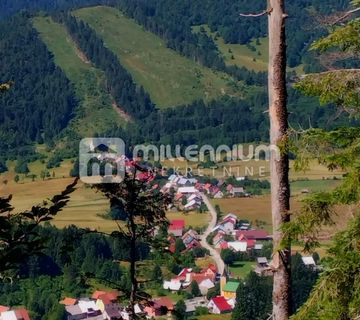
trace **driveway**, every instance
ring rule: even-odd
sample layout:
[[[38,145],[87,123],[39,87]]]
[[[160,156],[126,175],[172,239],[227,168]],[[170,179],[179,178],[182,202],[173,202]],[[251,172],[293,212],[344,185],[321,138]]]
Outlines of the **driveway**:
[[[225,265],[218,251],[217,251],[211,246],[207,243],[206,239],[209,234],[210,234],[217,223],[217,214],[215,209],[205,194],[201,193],[202,198],[209,211],[211,214],[211,220],[207,228],[203,234],[201,236],[201,245],[205,248],[209,250],[211,255],[213,258],[217,266],[218,273],[223,274],[225,267]]]

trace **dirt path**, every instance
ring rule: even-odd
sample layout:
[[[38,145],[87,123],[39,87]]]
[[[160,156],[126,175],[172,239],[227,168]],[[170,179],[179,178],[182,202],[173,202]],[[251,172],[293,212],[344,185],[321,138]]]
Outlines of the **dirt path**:
[[[131,115],[129,115],[114,102],[113,101],[112,106],[113,108],[116,113],[127,122],[130,122],[132,120],[130,116]]]
[[[206,240],[207,236],[211,233],[217,222],[217,214],[215,209],[205,194],[201,193],[202,198],[209,211],[211,214],[211,220],[207,228],[203,234],[201,236],[201,245],[205,248],[209,250],[211,255],[213,258],[217,266],[218,273],[223,274],[225,267],[225,265],[218,251],[216,251],[213,247],[208,244]]]

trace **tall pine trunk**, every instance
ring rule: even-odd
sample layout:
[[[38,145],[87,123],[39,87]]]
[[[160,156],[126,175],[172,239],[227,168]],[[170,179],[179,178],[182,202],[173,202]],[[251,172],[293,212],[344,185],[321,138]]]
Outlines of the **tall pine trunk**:
[[[268,81],[269,99],[270,133],[270,141],[272,145],[280,146],[280,157],[277,158],[273,151],[270,162],[271,182],[271,202],[273,229],[273,239],[275,251],[274,258],[273,316],[273,320],[284,320],[289,318],[290,314],[290,246],[279,251],[280,244],[282,243],[283,235],[280,229],[283,223],[289,221],[289,205],[290,191],[288,175],[289,169],[289,161],[287,151],[283,149],[286,143],[288,126],[287,98],[286,83],[286,52],[285,23],[286,15],[284,11],[284,0],[269,0],[269,14],[268,18],[269,40],[269,77]]]

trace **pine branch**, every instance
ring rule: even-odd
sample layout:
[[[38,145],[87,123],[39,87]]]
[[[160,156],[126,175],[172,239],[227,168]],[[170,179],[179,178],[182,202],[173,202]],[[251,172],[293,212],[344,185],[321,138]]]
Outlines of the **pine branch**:
[[[260,17],[265,15],[269,15],[273,10],[271,7],[270,9],[268,9],[260,13],[254,13],[256,14],[249,13],[251,14],[246,14],[240,13],[240,16],[245,17]]]
[[[335,25],[344,20],[353,14],[359,11],[360,11],[360,7],[356,8],[347,12],[343,15],[334,21],[331,25]]]

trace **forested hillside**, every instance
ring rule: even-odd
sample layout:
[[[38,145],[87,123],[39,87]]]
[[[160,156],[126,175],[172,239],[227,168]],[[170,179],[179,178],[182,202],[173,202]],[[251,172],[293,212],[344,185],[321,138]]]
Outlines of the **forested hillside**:
[[[208,24],[212,31],[216,31],[229,43],[249,43],[252,39],[262,37],[266,35],[267,18],[254,19],[240,18],[239,13],[247,13],[262,12],[266,7],[266,1],[248,1],[244,0],[234,1],[194,0],[177,1],[167,0],[119,0],[120,8],[145,27],[166,39],[170,47],[205,64],[222,69],[224,65],[220,58],[213,41],[205,35],[194,35],[190,28],[195,25]],[[323,32],[314,18],[318,15],[323,15],[343,9],[349,5],[349,0],[329,0],[325,2],[320,0],[297,0],[286,3],[289,16],[287,25],[288,43],[288,63],[291,68],[304,62],[311,65],[314,63],[308,59],[307,49],[308,45]]]
[[[61,130],[66,127],[73,114],[74,109],[77,103],[73,88],[61,69],[55,66],[51,55],[26,16],[18,16],[0,25],[0,46],[1,50],[0,61],[0,81],[13,81],[13,88],[0,96],[0,155],[8,156],[20,146],[24,146],[32,142],[43,142],[50,143]]]
[[[0,4],[0,18],[4,18],[25,10],[31,12],[44,11],[49,12],[57,10],[66,10],[83,6],[95,5],[100,4],[114,4],[116,0],[50,0],[2,0]]]
[[[166,65],[163,69],[148,68],[154,61],[150,59],[141,61],[137,58],[147,52],[147,37],[151,37],[151,41],[163,41],[149,33],[137,32],[138,39],[144,46],[120,47],[115,44],[125,40],[116,32],[109,38],[103,31],[110,27],[104,24],[114,16],[120,17],[122,12],[104,7],[98,7],[64,13],[53,12],[60,8],[72,8],[99,3],[95,1],[77,1],[35,2],[24,7],[36,12],[39,8],[51,12],[52,19],[23,15],[1,22],[2,37],[0,41],[2,50],[0,80],[16,82],[11,90],[0,97],[4,108],[0,114],[1,152],[0,157],[9,158],[24,154],[20,147],[31,145],[35,142],[43,142],[52,147],[65,137],[69,143],[66,147],[74,155],[77,142],[85,135],[116,134],[126,139],[129,145],[146,142],[187,144],[198,143],[229,144],[254,141],[266,141],[268,137],[268,121],[264,111],[267,107],[266,84],[266,73],[253,71],[237,65],[226,65],[220,52],[212,37],[205,32],[193,32],[193,25],[205,24],[228,43],[246,43],[265,34],[265,19],[240,19],[237,13],[255,11],[262,9],[261,4],[221,1],[187,1],[175,2],[166,0],[156,1],[132,1],[120,0],[116,5],[146,28],[163,38],[171,52],[165,58],[174,57],[174,61],[169,60],[157,62]],[[321,30],[316,28],[295,33],[295,25],[301,25],[300,21],[315,21],[314,14],[330,12],[345,7],[348,1],[334,2],[322,7],[319,1],[311,0],[304,2],[292,2],[289,6],[289,66],[301,64],[318,68],[317,62],[301,53]],[[349,123],[341,114],[334,114],[333,107],[323,109],[315,99],[306,97],[292,89],[289,82],[289,94],[290,124],[295,127],[326,127],[335,128]],[[171,65],[181,63],[194,69],[188,71],[189,79],[178,79],[179,75]],[[0,8],[4,8],[8,15],[22,5],[20,1],[0,3]],[[127,123],[114,121],[114,110],[123,115],[130,115],[132,119]],[[158,105],[152,100],[153,92],[163,90],[157,97],[163,96],[162,103]],[[122,19],[112,21],[115,28],[121,28]],[[175,104],[166,104],[166,101],[176,101],[177,108],[170,108]],[[64,131],[72,118],[71,130]],[[53,28],[54,35],[47,31],[46,27]],[[289,80],[293,82],[294,72],[289,75]],[[123,57],[132,57],[125,63]],[[304,60],[299,61],[298,56],[304,56]],[[221,89],[219,96],[213,93]],[[146,89],[141,85],[147,81]],[[210,99],[204,99],[211,92]],[[206,94],[199,95],[196,90]],[[187,57],[178,57],[179,53]]]

